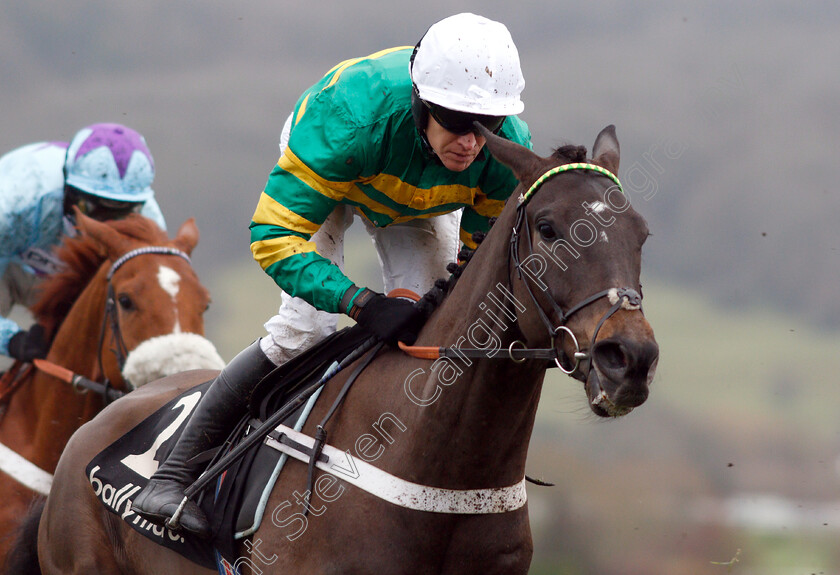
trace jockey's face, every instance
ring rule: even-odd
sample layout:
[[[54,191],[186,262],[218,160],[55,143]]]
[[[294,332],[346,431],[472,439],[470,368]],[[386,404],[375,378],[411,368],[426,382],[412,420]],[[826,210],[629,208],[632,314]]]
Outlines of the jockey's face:
[[[426,136],[432,148],[447,169],[457,172],[467,169],[475,159],[486,142],[484,136],[471,132],[461,135],[446,131],[430,114],[426,130]]]

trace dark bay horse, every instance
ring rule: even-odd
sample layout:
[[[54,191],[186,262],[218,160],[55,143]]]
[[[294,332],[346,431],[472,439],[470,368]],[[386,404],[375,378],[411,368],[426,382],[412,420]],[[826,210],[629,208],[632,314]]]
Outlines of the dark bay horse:
[[[198,241],[198,230],[192,218],[183,224],[172,241],[153,221],[134,215],[123,221],[101,223],[78,214],[81,235],[66,241],[57,254],[65,269],[42,280],[39,299],[31,312],[53,338],[47,360],[98,383],[107,380],[114,389],[126,390],[126,378],[135,386],[186,369],[222,366],[222,361],[212,344],[204,338],[203,315],[211,299],[188,260]],[[81,391],[49,374],[34,369],[17,384],[14,392],[0,411],[0,523],[0,564],[10,544],[12,532],[34,497],[47,494],[51,478],[68,438],[105,406],[102,395]],[[113,313],[106,316],[106,305]]]
[[[489,150],[514,171],[521,184],[445,299],[421,332],[414,353],[445,347],[453,353],[429,360],[387,348],[360,375],[328,425],[328,464],[319,463],[307,499],[307,465],[290,460],[271,494],[260,528],[240,544],[238,565],[247,573],[344,574],[525,574],[533,551],[524,486],[526,458],[546,368],[555,364],[581,382],[593,412],[602,417],[622,416],[645,401],[658,359],[658,345],[641,309],[641,250],[648,233],[647,225],[622,194],[616,177],[620,149],[612,125],[598,135],[589,162],[582,147],[566,146],[545,159],[525,148],[485,133]],[[177,394],[207,380],[213,373],[192,371],[151,383],[109,407],[74,435],[62,457],[39,524],[38,555],[43,574],[98,573],[212,573],[147,540],[101,506],[84,471],[87,464],[100,451]],[[347,378],[343,371],[326,388],[302,431],[311,437]]]

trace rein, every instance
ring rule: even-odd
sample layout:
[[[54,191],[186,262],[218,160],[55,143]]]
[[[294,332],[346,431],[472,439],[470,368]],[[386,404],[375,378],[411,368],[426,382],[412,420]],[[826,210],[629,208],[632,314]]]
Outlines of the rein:
[[[26,380],[26,378],[32,370],[32,366],[16,360],[7,371],[0,375],[0,416],[2,416],[3,410],[6,404],[14,393]]]
[[[53,376],[71,385],[76,392],[80,394],[85,394],[89,390],[104,396],[106,402],[114,401],[125,395],[125,391],[115,389],[105,384],[91,380],[83,376],[74,373],[70,370],[58,365],[44,359],[34,359],[33,363],[36,368],[43,372]]]
[[[516,223],[513,228],[510,243],[509,257],[533,302],[541,320],[550,335],[552,347],[543,349],[528,348],[523,342],[516,340],[510,344],[506,354],[499,354],[500,349],[483,349],[410,346],[399,343],[399,348],[412,357],[424,359],[451,358],[482,358],[509,359],[519,364],[528,359],[538,359],[551,361],[566,374],[584,381],[587,377],[580,368],[583,363],[589,364],[591,350],[603,324],[620,309],[641,310],[641,295],[634,289],[627,287],[605,289],[586,298],[565,312],[554,300],[550,299],[554,311],[560,322],[555,326],[540,305],[527,279],[527,273],[523,278],[522,263],[519,257],[520,240],[524,234],[529,252],[533,253],[530,228],[525,209],[526,205],[546,181],[558,174],[574,170],[588,170],[607,177],[613,181],[623,193],[621,184],[617,176],[605,168],[591,163],[570,163],[552,168],[539,177],[518,199]],[[574,314],[604,297],[608,298],[611,306],[598,322],[592,336],[588,350],[582,350],[579,341],[566,324]],[[555,345],[556,337],[568,335],[574,344],[573,363],[559,353]]]
[[[167,522],[167,527],[177,529],[180,522],[180,517],[187,502],[207,486],[227,469],[231,465],[245,455],[251,447],[262,441],[288,417],[304,404],[309,398],[329,380],[379,344],[376,337],[370,337],[358,347],[350,352],[342,359],[333,363],[318,380],[301,391],[296,397],[270,416],[258,427],[245,436],[242,441],[212,463],[184,492],[184,497],[176,511]],[[266,378],[272,375],[268,374]]]
[[[188,254],[176,248],[163,246],[146,246],[129,251],[113,262],[106,276],[107,284],[107,292],[104,315],[98,343],[98,361],[99,369],[103,376],[102,390],[95,390],[103,395],[107,403],[109,399],[108,390],[112,389],[104,371],[102,353],[106,328],[110,324],[112,333],[112,341],[114,346],[111,351],[116,355],[120,372],[124,368],[128,352],[120,329],[116,297],[111,280],[118,269],[131,259],[138,256],[147,254],[168,255],[174,255],[182,258],[191,264],[191,260]]]

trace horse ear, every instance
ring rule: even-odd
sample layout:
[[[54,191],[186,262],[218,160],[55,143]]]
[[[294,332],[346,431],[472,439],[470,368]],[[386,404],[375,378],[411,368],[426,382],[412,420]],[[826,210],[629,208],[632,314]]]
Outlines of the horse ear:
[[[94,239],[98,243],[104,254],[110,255],[115,258],[125,253],[131,249],[130,241],[106,223],[100,222],[83,214],[78,208],[74,206],[75,217],[78,226],[82,233]]]
[[[197,244],[199,240],[199,232],[196,224],[194,218],[189,218],[180,227],[173,243],[180,249],[188,254],[190,254]]]
[[[620,149],[615,130],[615,126],[611,124],[603,129],[597,137],[593,149],[593,162],[609,170],[614,174],[618,173],[620,158]]]
[[[511,169],[518,180],[523,182],[541,167],[543,159],[528,148],[494,134],[478,122],[474,122],[474,125],[486,139],[486,146],[497,160]]]

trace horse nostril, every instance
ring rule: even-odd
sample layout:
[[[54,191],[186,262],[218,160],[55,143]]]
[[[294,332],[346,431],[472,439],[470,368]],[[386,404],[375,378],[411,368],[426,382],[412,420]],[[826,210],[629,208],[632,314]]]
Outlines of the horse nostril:
[[[593,357],[598,366],[603,370],[610,370],[623,371],[627,369],[628,365],[627,357],[619,343],[611,341],[606,341],[597,343],[593,351]]]
[[[655,342],[638,342],[630,340],[614,340],[610,339],[597,342],[592,351],[593,361],[597,368],[615,380],[636,381],[648,381],[655,368],[659,350]]]

